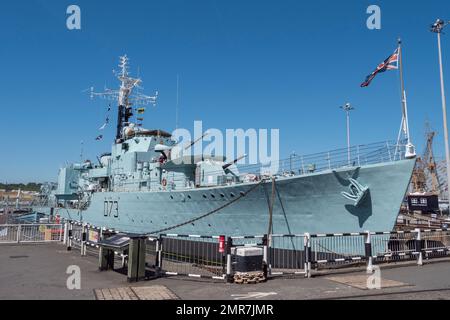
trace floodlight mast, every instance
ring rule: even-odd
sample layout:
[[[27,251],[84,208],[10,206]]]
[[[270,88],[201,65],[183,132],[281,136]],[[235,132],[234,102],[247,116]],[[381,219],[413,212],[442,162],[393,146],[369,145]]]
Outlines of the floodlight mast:
[[[431,32],[436,33],[438,42],[438,50],[440,73],[441,96],[442,102],[443,120],[444,132],[445,146],[446,158],[447,180],[447,198],[450,203],[450,187],[449,189],[450,181],[450,158],[449,141],[448,134],[447,117],[446,102],[444,81],[443,66],[442,59],[441,38],[441,34],[443,30],[450,22],[445,22],[441,19],[437,19],[435,23],[431,25]]]

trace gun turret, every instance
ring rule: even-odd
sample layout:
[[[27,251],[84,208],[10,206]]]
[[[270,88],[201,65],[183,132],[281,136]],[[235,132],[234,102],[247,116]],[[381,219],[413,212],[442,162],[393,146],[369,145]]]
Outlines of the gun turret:
[[[233,161],[226,164],[222,166],[223,170],[225,170],[234,164],[235,164],[239,161],[247,157],[247,156],[245,153],[244,155],[238,158]]]

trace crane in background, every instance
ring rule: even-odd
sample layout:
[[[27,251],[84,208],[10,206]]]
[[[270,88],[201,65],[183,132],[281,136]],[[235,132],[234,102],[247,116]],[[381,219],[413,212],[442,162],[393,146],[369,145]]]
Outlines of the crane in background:
[[[426,192],[439,195],[441,186],[439,180],[437,172],[437,167],[434,156],[433,149],[433,142],[436,132],[431,130],[429,123],[426,123],[426,130],[425,134],[426,140],[426,145],[425,150],[421,157],[418,157],[415,168],[413,174],[412,180],[413,188],[413,192]],[[431,181],[431,185],[427,185],[427,174]]]
[[[414,169],[411,182],[412,186],[412,191],[408,196],[408,203],[409,211],[420,211],[423,213],[430,213],[439,211],[439,197],[442,191],[437,171],[437,165],[434,157],[433,148],[433,142],[436,132],[431,129],[429,124],[427,121],[425,128],[426,147],[422,155],[417,158],[416,165]]]

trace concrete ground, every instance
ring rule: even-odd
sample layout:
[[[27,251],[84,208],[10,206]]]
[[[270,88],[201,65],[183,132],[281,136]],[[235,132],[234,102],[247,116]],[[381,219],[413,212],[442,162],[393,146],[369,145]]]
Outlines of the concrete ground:
[[[231,284],[179,277],[163,278],[141,282],[132,286],[137,287],[153,286],[166,290],[182,300],[237,300],[262,299],[266,300],[345,299],[450,299],[450,260],[425,264],[422,268],[414,265],[381,269],[382,284],[391,282],[401,286],[370,290],[348,285],[365,274],[360,271],[336,275],[323,275],[309,279],[301,278],[275,278],[264,283],[248,285]],[[0,299],[43,299],[90,300],[95,299],[94,290],[130,287],[125,275],[113,271],[99,272],[97,266],[97,258],[89,256],[81,258],[78,251],[67,252],[64,246],[57,244],[46,244],[44,245],[0,245]],[[81,289],[69,290],[66,283],[69,276],[66,272],[68,267],[74,265],[79,266],[81,273]],[[337,276],[338,281],[329,279]],[[165,292],[160,296],[166,296]]]

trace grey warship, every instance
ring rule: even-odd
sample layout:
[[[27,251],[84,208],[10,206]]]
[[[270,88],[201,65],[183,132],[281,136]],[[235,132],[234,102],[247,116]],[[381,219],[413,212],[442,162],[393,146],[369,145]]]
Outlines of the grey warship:
[[[338,150],[300,157],[280,162],[278,173],[269,175],[263,173],[260,166],[241,167],[237,164],[240,159],[227,159],[222,156],[194,155],[186,156],[174,150],[191,148],[197,141],[181,148],[170,133],[157,129],[149,130],[139,126],[132,120],[137,102],[155,103],[158,95],[146,96],[135,91],[141,80],[130,76],[128,69],[128,59],[125,55],[120,62],[121,71],[118,75],[121,88],[94,95],[117,99],[117,125],[116,136],[110,153],[101,154],[96,163],[89,161],[69,165],[60,169],[57,188],[47,195],[47,202],[34,207],[35,212],[57,215],[64,219],[80,221],[95,226],[111,228],[124,232],[155,234],[166,233],[213,235],[252,235],[270,232],[277,234],[324,233],[348,231],[353,232],[368,230],[378,231],[392,229],[409,184],[415,161],[415,154],[410,155],[404,145],[387,142],[356,146],[351,149],[351,158],[346,158],[348,149]]]

